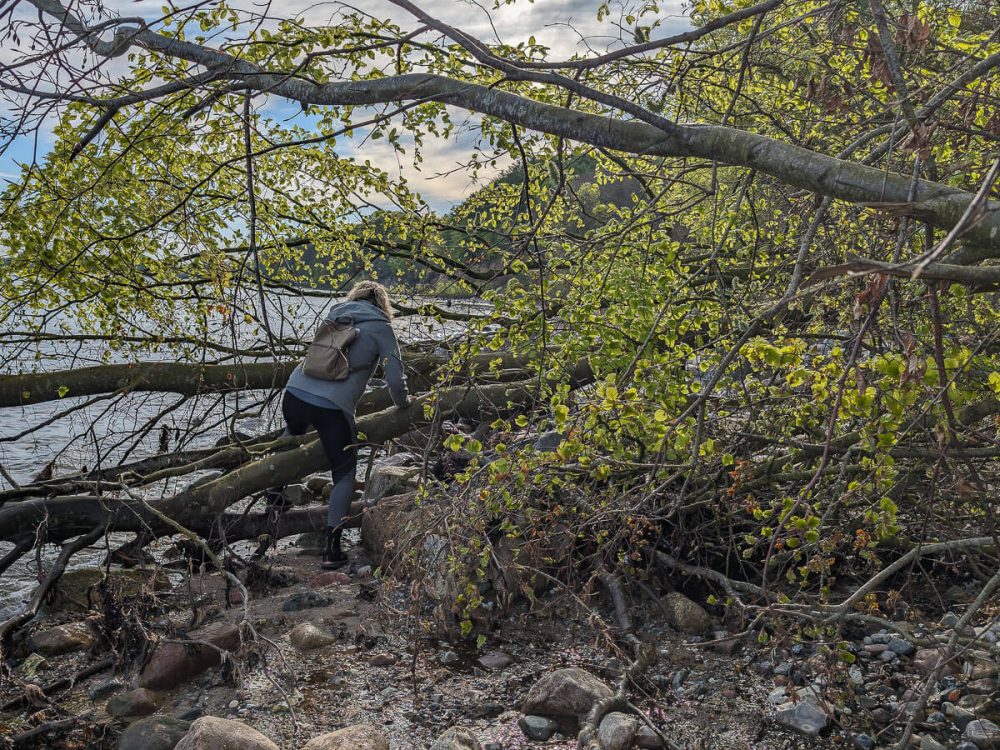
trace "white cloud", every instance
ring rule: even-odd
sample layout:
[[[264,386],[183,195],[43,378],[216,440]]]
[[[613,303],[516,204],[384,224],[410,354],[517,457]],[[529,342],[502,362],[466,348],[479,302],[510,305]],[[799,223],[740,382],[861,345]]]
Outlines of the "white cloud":
[[[598,23],[596,13],[601,0],[521,0],[492,9],[492,0],[424,0],[418,3],[427,13],[489,42],[516,44],[534,36],[537,42],[550,48],[550,59],[563,59],[576,54],[598,54],[631,42],[629,29],[622,29],[616,22],[635,10],[627,0],[611,5],[609,17]],[[412,144],[400,158],[385,140],[344,139],[341,155],[369,160],[392,174],[399,174],[437,210],[445,210],[478,188],[462,165],[470,159],[476,138],[465,132],[446,140],[427,138],[423,149],[424,163],[418,167],[412,161]],[[271,19],[297,16],[307,23],[336,23],[338,17],[355,9],[349,4],[308,0],[287,0],[267,6],[255,0],[233,0],[230,7],[250,13],[266,12]],[[16,164],[51,146],[51,119],[41,127],[38,146],[24,135],[0,156],[0,175],[16,173]],[[159,19],[161,0],[105,0],[105,15]],[[390,19],[406,30],[417,28],[420,23],[407,12],[387,0],[367,0],[356,7],[375,17]],[[682,14],[682,0],[667,0],[661,4],[661,26],[655,35],[670,34],[688,26]],[[306,122],[280,101],[269,100],[260,109],[280,119],[289,116],[299,124]],[[24,40],[19,50],[13,42],[0,48],[0,63],[8,63],[27,52]],[[124,58],[118,58],[105,70],[110,76],[123,71]],[[16,11],[24,22],[36,17],[23,2]],[[5,111],[0,103],[0,117],[11,114]],[[425,38],[435,38],[430,32]]]

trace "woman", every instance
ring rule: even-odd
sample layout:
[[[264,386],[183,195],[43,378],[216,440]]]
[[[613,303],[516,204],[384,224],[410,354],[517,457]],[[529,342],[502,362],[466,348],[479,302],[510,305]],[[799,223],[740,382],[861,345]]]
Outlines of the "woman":
[[[377,282],[365,281],[355,285],[347,296],[347,301],[333,305],[327,315],[328,320],[351,323],[359,332],[347,352],[351,372],[345,380],[325,380],[306,375],[300,363],[289,378],[282,403],[282,410],[289,435],[303,435],[311,426],[316,429],[331,467],[333,487],[330,493],[323,568],[338,568],[348,560],[341,548],[342,523],[349,509],[353,495],[357,461],[355,415],[356,406],[377,366],[382,365],[392,399],[397,408],[404,408],[410,404],[397,338],[391,326],[392,310],[387,291]]]

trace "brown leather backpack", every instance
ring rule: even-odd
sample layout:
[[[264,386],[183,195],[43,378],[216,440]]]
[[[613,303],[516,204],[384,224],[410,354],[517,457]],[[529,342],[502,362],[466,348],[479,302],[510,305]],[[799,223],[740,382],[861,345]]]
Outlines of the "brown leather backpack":
[[[320,379],[335,381],[346,380],[352,373],[347,355],[349,348],[358,336],[359,331],[354,325],[353,318],[343,317],[335,320],[325,319],[319,324],[314,339],[307,352],[303,365],[303,372],[307,375]]]

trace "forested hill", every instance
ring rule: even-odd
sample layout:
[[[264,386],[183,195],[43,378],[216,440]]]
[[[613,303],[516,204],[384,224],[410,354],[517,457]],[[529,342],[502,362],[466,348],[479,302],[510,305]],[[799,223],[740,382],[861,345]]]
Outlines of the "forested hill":
[[[440,231],[432,246],[436,255],[468,265],[484,276],[497,271],[515,241],[503,227],[517,212],[526,213],[536,200],[532,192],[550,192],[560,185],[572,198],[572,206],[561,220],[564,231],[583,233],[605,223],[615,212],[630,208],[644,185],[625,169],[616,174],[597,174],[597,158],[583,151],[566,160],[561,166],[543,163],[529,164],[529,182],[525,182],[524,164],[516,162],[443,215],[430,217],[426,222],[438,225]],[[391,211],[375,210],[347,231],[362,237],[368,257],[355,259],[358,266],[371,270],[378,279],[401,290],[424,290],[464,296],[471,293],[469,289],[450,284],[448,275],[433,270],[439,259],[427,265],[415,264],[409,242],[400,240],[399,219]],[[330,289],[335,284],[325,273],[330,259],[312,243],[304,243],[296,256],[296,274],[303,284]],[[473,232],[478,240],[473,251],[465,240]]]

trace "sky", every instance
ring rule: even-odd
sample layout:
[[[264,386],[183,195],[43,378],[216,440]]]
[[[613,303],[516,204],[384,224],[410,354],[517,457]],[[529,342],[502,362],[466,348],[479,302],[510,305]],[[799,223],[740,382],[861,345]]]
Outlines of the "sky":
[[[467,0],[419,0],[417,4],[426,12],[485,41],[515,44],[534,36],[537,42],[551,48],[550,59],[562,59],[589,51],[599,54],[631,42],[631,29],[625,27],[624,17],[635,13],[641,3],[630,0],[608,0],[609,13],[603,22],[597,22],[597,10],[602,0],[519,0],[493,8],[493,0],[480,3]],[[401,161],[386,141],[341,140],[342,156],[366,159],[395,175],[401,173],[435,210],[446,211],[478,188],[462,165],[467,160],[476,139],[472,128],[468,128],[455,139],[428,139],[423,150],[424,162],[419,171],[404,157]],[[5,184],[18,173],[20,164],[42,157],[52,145],[52,118],[34,135],[17,137],[0,156],[0,183]],[[270,6],[270,16],[300,17],[307,23],[328,23],[351,4],[305,0],[276,0]],[[105,16],[140,16],[150,21],[160,17],[165,0],[104,0]],[[354,6],[376,17],[392,19],[406,30],[419,26],[409,13],[385,0],[365,0]],[[661,25],[653,34],[653,39],[687,29],[681,0],[665,0],[659,4]],[[263,104],[263,112],[281,118],[295,117],[297,105],[273,99]],[[0,63],[11,61],[24,52],[8,41],[0,49]],[[265,6],[253,0],[231,0],[229,6],[259,13]],[[33,10],[24,1],[14,12],[24,18],[33,17]],[[0,115],[10,114],[10,109],[0,103]],[[124,66],[122,57],[110,64]],[[406,157],[412,156],[412,149],[407,149]]]

